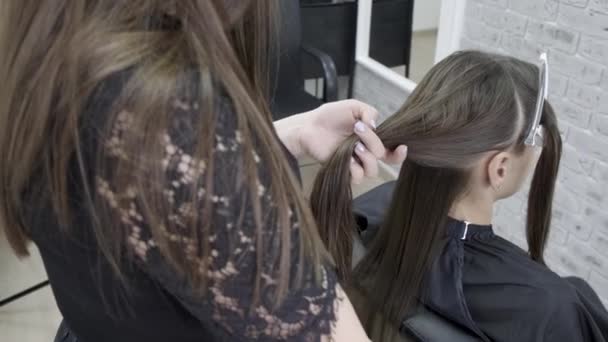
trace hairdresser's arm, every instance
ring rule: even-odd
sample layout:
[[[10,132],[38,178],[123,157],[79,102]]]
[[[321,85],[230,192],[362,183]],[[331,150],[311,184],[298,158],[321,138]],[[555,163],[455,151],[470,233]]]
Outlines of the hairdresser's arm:
[[[354,134],[358,136],[365,148],[354,151],[361,163],[351,163],[351,171],[355,184],[365,176],[376,177],[378,170],[378,159],[393,164],[399,164],[403,162],[407,153],[407,148],[403,145],[392,151],[388,151],[384,146],[375,131],[378,114],[377,110],[367,104],[354,100],[345,100],[325,104],[318,108],[311,111],[291,116],[274,123],[279,137],[291,153],[298,158],[308,156],[320,162],[327,160],[344,140]]]

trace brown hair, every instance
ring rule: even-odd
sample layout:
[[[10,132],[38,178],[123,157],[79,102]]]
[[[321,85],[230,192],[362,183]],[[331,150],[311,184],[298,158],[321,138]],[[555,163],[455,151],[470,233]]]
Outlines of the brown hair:
[[[212,190],[214,158],[212,152],[218,115],[215,110],[218,96],[228,96],[236,114],[237,128],[241,134],[243,175],[250,193],[259,235],[262,217],[257,191],[255,153],[264,160],[273,180],[269,190],[278,205],[276,220],[280,230],[280,276],[276,292],[279,300],[285,295],[290,282],[290,245],[296,242],[290,242],[290,206],[299,220],[301,250],[317,268],[325,255],[314,221],[276,138],[263,89],[267,75],[268,51],[277,51],[270,48],[276,5],[275,1],[191,0],[27,1],[3,1],[0,10],[0,74],[4,83],[0,98],[0,223],[14,251],[20,256],[28,256],[24,193],[48,193],[56,214],[63,226],[68,226],[73,214],[68,188],[70,160],[79,162],[85,199],[95,219],[92,229],[102,253],[120,276],[124,258],[130,258],[124,245],[126,233],[118,218],[101,205],[90,188],[95,183],[85,172],[87,161],[83,155],[80,117],[86,102],[104,81],[116,73],[127,71],[127,81],[120,97],[107,115],[107,130],[117,121],[119,107],[126,106],[133,118],[123,145],[128,158],[118,160],[108,181],[115,186],[129,184],[137,194],[153,237],[165,258],[204,290],[207,264],[198,265],[188,261],[179,245],[170,243],[162,229],[175,229],[167,219],[168,209],[161,192],[167,180],[160,167],[164,149],[160,136],[170,128],[172,114],[171,104],[186,89],[196,89],[195,97],[200,105],[200,119],[191,121],[200,140],[196,142],[193,157],[206,162],[206,176],[192,183],[192,195],[202,185]],[[201,208],[202,215],[193,215],[180,232],[197,242],[195,252],[203,261],[208,259],[208,236],[212,204],[208,198],[197,203],[196,195],[191,200],[195,208]],[[257,265],[262,263],[263,239],[256,235]],[[100,150],[97,171],[103,168]],[[260,280],[259,273],[253,285],[257,290]],[[196,87],[192,87],[192,74],[196,75]]]
[[[344,143],[325,165],[317,177],[311,197],[313,212],[318,222],[322,238],[336,261],[341,276],[346,279],[365,296],[374,312],[381,313],[390,323],[398,323],[413,308],[422,286],[425,274],[440,249],[447,216],[452,204],[465,189],[472,165],[486,152],[504,150],[514,147],[516,151],[523,152],[525,136],[532,124],[538,89],[538,67],[510,57],[473,51],[463,51],[451,55],[432,68],[409,97],[403,107],[379,126],[376,132],[387,148],[392,149],[402,144],[408,144],[408,158],[402,165],[392,201],[383,225],[374,240],[367,254],[351,275],[352,234],[356,225],[352,212],[348,165],[356,141],[355,137]],[[552,199],[561,153],[561,141],[555,115],[550,104],[545,103],[541,121],[546,130],[545,145],[535,172],[529,197],[527,230],[530,257],[543,264],[543,252],[550,224]]]

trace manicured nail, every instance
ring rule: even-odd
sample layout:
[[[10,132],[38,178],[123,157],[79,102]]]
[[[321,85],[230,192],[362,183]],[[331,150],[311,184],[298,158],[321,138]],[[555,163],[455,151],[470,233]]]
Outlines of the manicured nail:
[[[356,150],[361,153],[365,152],[366,148],[365,147],[361,142],[357,142],[356,146]]]
[[[354,127],[356,132],[361,133],[365,132],[365,124],[361,121],[356,122],[356,123]]]
[[[406,145],[405,148],[401,149],[401,153],[403,156],[407,156],[408,151],[408,147]]]
[[[375,130],[377,127],[376,121],[375,120],[371,120],[370,122],[373,129]]]

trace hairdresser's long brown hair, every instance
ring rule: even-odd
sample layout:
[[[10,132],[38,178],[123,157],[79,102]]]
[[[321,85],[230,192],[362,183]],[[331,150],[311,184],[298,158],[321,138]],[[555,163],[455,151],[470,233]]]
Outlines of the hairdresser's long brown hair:
[[[220,92],[229,98],[237,117],[237,127],[241,134],[243,175],[250,192],[259,234],[262,218],[257,191],[257,170],[252,147],[256,140],[256,150],[272,177],[270,189],[278,207],[276,220],[280,228],[280,277],[277,288],[278,300],[284,296],[290,283],[290,249],[297,242],[290,241],[289,206],[300,221],[301,252],[306,254],[312,264],[319,265],[324,254],[313,219],[275,136],[263,88],[267,75],[268,51],[277,51],[271,47],[276,1],[178,0],[61,0],[56,1],[6,0],[0,6],[0,76],[4,84],[0,95],[0,223],[14,251],[20,256],[27,256],[28,229],[25,217],[25,193],[47,194],[63,227],[68,227],[73,215],[68,189],[70,160],[77,160],[80,166],[81,187],[85,189],[83,201],[89,207],[94,218],[91,228],[103,254],[118,275],[124,274],[122,262],[130,258],[124,245],[126,233],[119,219],[104,211],[91,188],[95,183],[85,171],[91,167],[82,152],[81,117],[86,102],[103,82],[116,73],[123,72],[127,80],[122,93],[104,120],[110,126],[116,121],[118,108],[125,105],[134,118],[124,143],[128,158],[115,163],[108,182],[118,187],[128,183],[138,195],[138,201],[161,253],[179,270],[204,290],[207,265],[189,263],[179,245],[170,242],[161,230],[171,228],[167,206],[161,192],[167,180],[160,167],[164,149],[160,138],[171,123],[171,103],[186,89],[196,89],[200,107],[200,119],[191,121],[200,139],[194,149],[194,157],[206,162],[206,177],[193,183],[192,195],[200,185],[209,190],[213,187],[213,146],[218,115],[215,110]],[[208,260],[208,238],[211,204],[209,199],[194,204],[203,214],[193,216],[180,232],[197,242],[195,254],[202,260]],[[258,273],[262,270],[263,239],[256,235]],[[260,274],[252,287],[259,289]]]
[[[321,235],[335,259],[342,277],[351,280],[351,286],[361,291],[368,301],[372,311],[379,313],[391,323],[398,324],[413,308],[422,287],[425,274],[440,250],[448,212],[455,200],[465,189],[471,168],[484,152],[511,149],[523,153],[525,136],[532,124],[538,89],[538,67],[510,57],[471,51],[454,53],[434,66],[409,97],[403,107],[378,127],[377,134],[389,150],[403,144],[408,144],[408,157],[402,166],[388,214],[368,253],[351,275],[352,228],[356,226],[352,212],[348,167],[356,137],[342,145],[318,174],[311,197],[311,202]],[[561,141],[555,115],[550,104],[545,102],[541,123],[546,127],[545,145],[536,169],[529,197],[527,230],[530,257],[543,264],[543,252],[550,226],[552,198],[561,154]]]

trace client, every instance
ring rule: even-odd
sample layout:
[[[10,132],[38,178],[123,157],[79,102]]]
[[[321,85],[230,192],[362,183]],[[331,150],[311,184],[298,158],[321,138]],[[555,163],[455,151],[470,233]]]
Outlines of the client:
[[[434,66],[409,97],[403,107],[378,127],[377,134],[389,149],[402,144],[408,144],[409,152],[396,183],[382,223],[371,239],[368,252],[351,273],[351,263],[353,227],[357,226],[352,210],[348,166],[356,140],[347,141],[324,166],[315,182],[310,201],[324,241],[335,259],[339,274],[350,289],[351,296],[363,298],[356,309],[374,340],[391,340],[403,322],[421,307],[432,311],[485,341],[608,341],[608,313],[590,288],[561,278],[544,264],[543,254],[551,222],[552,199],[561,155],[561,140],[554,111],[546,100],[548,67],[545,55],[541,56],[541,67],[509,57],[473,51],[456,52]],[[494,202],[516,194],[532,170],[534,171],[528,202],[527,237],[529,248],[527,252],[494,234],[491,226]]]

